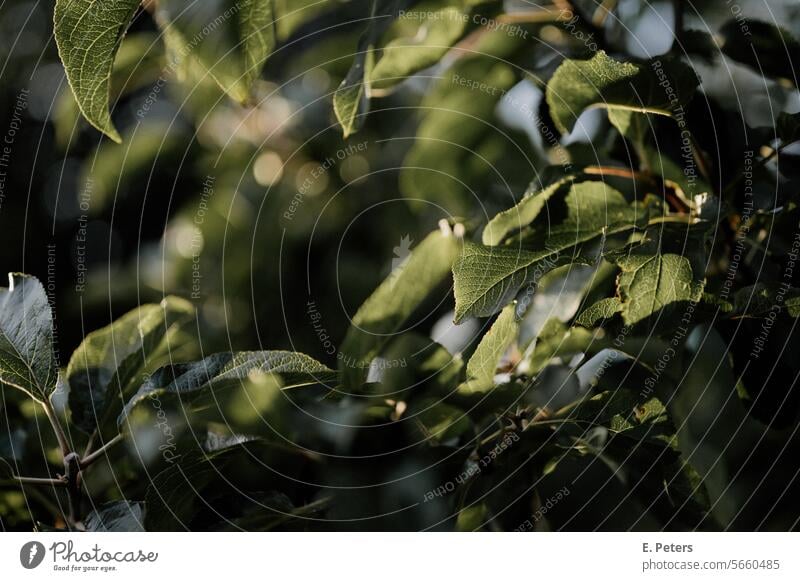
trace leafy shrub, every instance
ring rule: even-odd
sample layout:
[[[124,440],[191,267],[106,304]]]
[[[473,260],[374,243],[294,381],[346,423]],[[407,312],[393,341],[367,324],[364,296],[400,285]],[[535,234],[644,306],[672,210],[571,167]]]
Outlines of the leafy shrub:
[[[174,295],[144,306],[87,335],[60,371],[48,296],[36,278],[14,273],[0,296],[0,381],[18,391],[4,390],[4,412],[12,419],[1,437],[5,519],[17,526],[101,530],[442,529],[524,530],[558,528],[716,529],[731,522],[707,491],[717,472],[698,454],[705,432],[691,412],[704,404],[697,360],[709,357],[706,344],[719,344],[712,374],[725,369],[726,400],[738,399],[739,423],[771,435],[798,425],[797,319],[800,310],[795,264],[800,247],[793,144],[800,138],[800,116],[782,112],[771,127],[747,126],[742,113],[720,107],[695,70],[721,57],[753,69],[776,89],[796,93],[796,41],[788,31],[763,22],[731,19],[714,36],[694,29],[678,29],[672,49],[651,59],[634,52],[583,1],[507,12],[502,2],[477,0],[357,1],[316,13],[303,22],[285,1],[251,0],[194,4],[163,0],[145,3],[160,32],[170,64],[190,88],[211,80],[232,99],[247,106],[264,63],[342,10],[367,15],[352,64],[332,97],[332,108],[345,138],[364,129],[376,100],[390,98],[410,78],[433,76],[398,185],[406,196],[446,205],[451,215],[413,248],[354,314],[332,368],[307,355],[283,350],[203,354],[193,304]],[[68,80],[84,119],[116,142],[123,141],[110,112],[109,98],[124,91],[117,84],[128,26],[141,12],[138,0],[57,0],[54,32]],[[443,303],[452,306],[454,324],[480,329],[452,348],[431,340],[418,324]],[[515,108],[535,131],[534,139],[496,129],[497,110]],[[511,199],[491,194],[497,172],[531,182]],[[723,126],[744,126],[745,143],[722,137]],[[514,93],[524,85],[542,96],[535,108]],[[34,505],[13,505],[20,488]],[[708,431],[719,419],[706,413]],[[583,510],[593,514],[571,524]]]

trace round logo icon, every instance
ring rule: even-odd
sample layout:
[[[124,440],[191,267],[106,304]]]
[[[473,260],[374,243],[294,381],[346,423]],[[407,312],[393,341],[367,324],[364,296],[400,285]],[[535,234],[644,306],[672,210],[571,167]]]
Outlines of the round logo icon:
[[[45,556],[45,548],[43,544],[37,541],[30,541],[23,545],[20,551],[20,561],[23,567],[27,569],[33,569],[40,565]]]

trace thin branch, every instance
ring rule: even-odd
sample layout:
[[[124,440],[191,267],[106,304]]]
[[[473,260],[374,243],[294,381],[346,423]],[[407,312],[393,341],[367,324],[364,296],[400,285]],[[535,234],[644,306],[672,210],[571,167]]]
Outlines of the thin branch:
[[[595,175],[617,177],[646,182],[652,184],[656,188],[662,190],[664,198],[674,211],[681,214],[689,213],[690,207],[674,191],[674,189],[668,187],[664,180],[655,175],[626,168],[603,166],[588,166],[582,171],[589,175]]]
[[[63,487],[67,485],[66,480],[62,479],[16,476],[12,476],[13,481],[20,484],[36,485],[41,486],[52,486]]]
[[[99,458],[107,453],[110,448],[123,439],[122,434],[119,434],[103,445],[102,447],[81,459],[80,464],[81,469],[85,469],[93,463]]]
[[[45,399],[42,404],[46,414],[53,428],[61,450],[64,457],[68,456],[72,452],[64,431],[57,414],[48,399]]]
[[[67,485],[68,508],[69,512],[68,521],[70,528],[74,529],[78,528],[81,499],[81,473],[80,460],[79,455],[73,452],[64,457],[66,487]]]
[[[674,35],[673,50],[681,50],[684,27],[684,4],[683,0],[673,0],[674,22]]]
[[[98,431],[96,428],[91,434],[88,439],[87,444],[82,455],[83,459],[84,458],[90,455],[93,449],[94,445],[95,439],[98,435]]]
[[[657,182],[652,175],[642,172],[626,168],[607,166],[588,166],[584,169],[584,173],[591,175],[610,176],[642,181],[646,181],[654,184]]]

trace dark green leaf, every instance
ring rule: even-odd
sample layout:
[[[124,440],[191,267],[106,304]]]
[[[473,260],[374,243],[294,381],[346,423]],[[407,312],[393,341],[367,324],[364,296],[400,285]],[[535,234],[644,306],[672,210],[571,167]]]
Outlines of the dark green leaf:
[[[54,356],[53,345],[53,320],[48,298],[40,282],[34,277],[16,273],[9,273],[9,288],[0,288],[0,381],[20,389],[39,401],[43,402],[47,400],[55,388],[58,375],[58,366]]]
[[[766,22],[750,19],[731,19],[719,30],[722,41],[722,51],[727,57],[746,65],[758,72],[772,77],[785,78],[797,85],[796,67],[800,59],[800,43],[785,29]]]
[[[74,352],[67,368],[66,378],[70,386],[70,407],[74,424],[87,433],[112,425],[125,403],[134,394],[147,373],[153,371],[159,366],[169,363],[176,350],[175,339],[181,328],[194,317],[194,309],[189,302],[177,297],[167,297],[158,305],[144,305],[128,313],[108,326],[89,334]]]
[[[84,523],[87,531],[92,532],[144,532],[144,504],[140,502],[120,501],[113,501],[98,507],[87,515]]]
[[[248,379],[260,375],[273,375],[280,378],[282,390],[317,384],[328,384],[336,381],[338,375],[328,368],[307,355],[286,351],[259,351],[255,352],[221,353],[212,355],[198,362],[165,366],[155,372],[126,405],[119,417],[118,422],[121,426],[134,408],[148,397],[167,395],[178,396],[183,403],[203,395],[207,392],[217,392],[226,388],[239,387]]]
[[[776,128],[777,135],[784,145],[790,144],[800,140],[800,113],[789,114],[789,113],[782,112],[778,117]]]
[[[454,443],[462,435],[468,432],[471,428],[472,424],[467,414],[460,408],[444,403],[438,398],[423,398],[410,406],[404,417],[412,422],[414,426],[419,432],[419,438],[424,441],[440,444]]]
[[[419,389],[431,388],[436,394],[449,394],[455,386],[463,367],[462,359],[452,355],[442,346],[427,337],[409,332],[402,334],[388,345],[381,357],[385,366],[380,383],[384,394],[388,397],[401,400],[414,395]]]

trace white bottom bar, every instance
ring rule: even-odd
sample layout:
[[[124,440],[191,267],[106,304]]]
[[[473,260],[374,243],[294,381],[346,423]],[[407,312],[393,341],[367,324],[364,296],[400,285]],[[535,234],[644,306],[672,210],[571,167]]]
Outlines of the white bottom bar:
[[[230,581],[247,578],[286,579],[318,579],[328,581],[456,579],[550,578],[569,579],[634,579],[800,579],[800,537],[790,533],[560,533],[549,534],[431,533],[108,533],[100,534],[0,533],[0,579],[111,579],[118,580],[169,579],[172,574],[188,581],[215,580]]]

